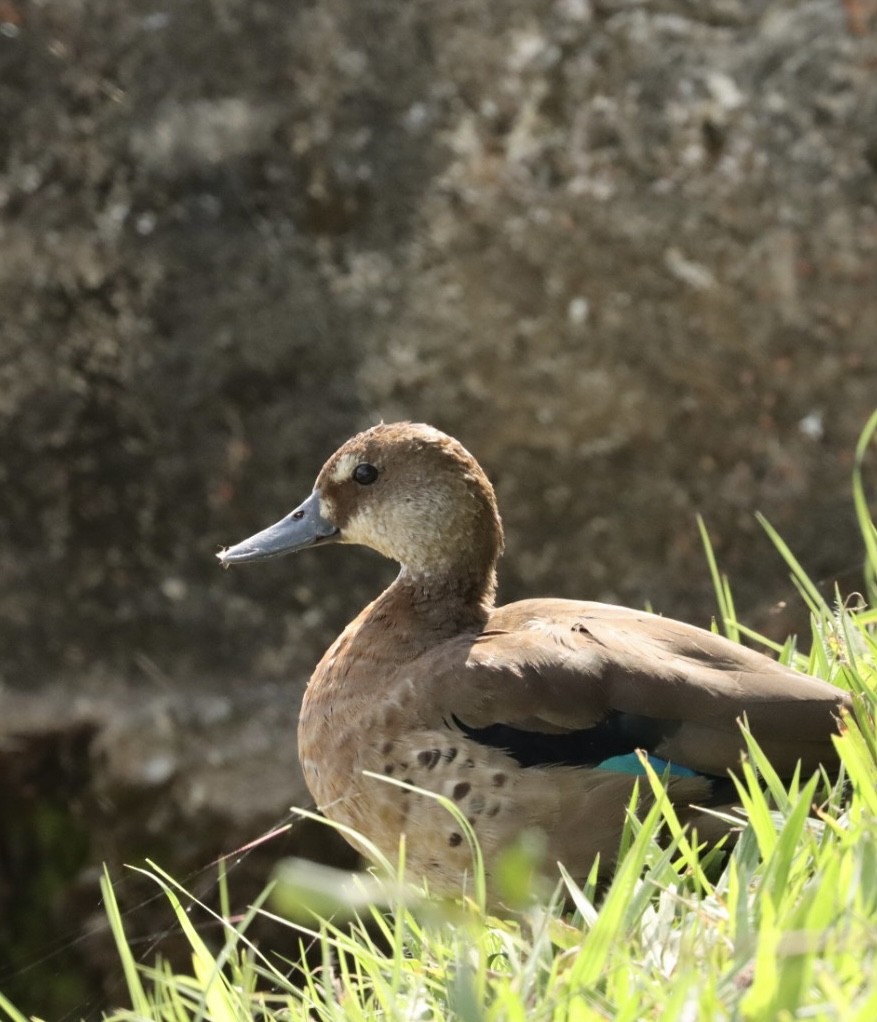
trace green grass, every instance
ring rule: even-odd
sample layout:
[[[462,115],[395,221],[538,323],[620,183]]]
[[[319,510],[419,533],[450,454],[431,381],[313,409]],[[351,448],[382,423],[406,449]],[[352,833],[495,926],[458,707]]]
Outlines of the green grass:
[[[476,879],[471,898],[448,904],[406,886],[397,866],[393,883],[332,873],[305,863],[281,863],[271,889],[233,926],[224,876],[220,911],[210,912],[226,936],[220,947],[205,945],[189,916],[194,899],[156,866],[146,871],[167,897],[191,948],[191,968],[175,972],[165,962],[139,963],[131,952],[108,877],[103,892],[131,1003],[105,1016],[113,1022],[354,1022],[440,1022],[587,1022],[591,1020],[818,1019],[871,1022],[877,1014],[877,838],[877,532],[869,515],[861,473],[866,449],[877,430],[875,412],[855,453],[854,501],[864,542],[866,599],[827,601],[768,522],[763,522],[812,614],[810,655],[765,641],[737,620],[730,591],[702,530],[719,601],[718,627],[733,637],[759,640],[783,659],[856,693],[855,713],[836,740],[844,775],[834,786],[824,776],[802,777],[785,786],[753,740],[738,779],[740,838],[726,858],[696,846],[679,825],[653,772],[646,779],[660,798],[642,822],[629,815],[623,854],[610,885],[598,895],[595,875],[581,888],[565,875],[554,896],[505,919],[489,915],[475,846]],[[290,965],[251,945],[246,930],[259,914],[293,921],[310,961],[287,979]],[[0,994],[0,1012],[14,1022],[27,1022]]]

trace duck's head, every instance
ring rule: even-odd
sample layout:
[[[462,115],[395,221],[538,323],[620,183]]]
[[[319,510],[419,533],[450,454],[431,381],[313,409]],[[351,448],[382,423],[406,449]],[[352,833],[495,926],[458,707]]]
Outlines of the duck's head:
[[[403,573],[415,578],[440,578],[483,583],[482,596],[493,594],[494,566],[502,550],[503,536],[493,488],[480,466],[458,441],[424,424],[395,423],[378,425],[348,440],[325,464],[317,478],[313,492],[300,506],[274,525],[217,554],[223,565],[276,557],[310,546],[332,542],[353,543],[369,547],[402,564]]]

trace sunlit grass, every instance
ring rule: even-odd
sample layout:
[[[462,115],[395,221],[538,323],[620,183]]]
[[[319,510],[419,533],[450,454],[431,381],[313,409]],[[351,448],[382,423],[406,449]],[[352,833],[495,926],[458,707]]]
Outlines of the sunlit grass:
[[[630,812],[619,862],[609,886],[598,886],[596,871],[580,886],[563,871],[555,895],[502,917],[489,912],[480,853],[465,818],[458,821],[472,844],[473,878],[468,897],[449,904],[404,883],[404,845],[397,864],[385,863],[380,875],[349,876],[303,863],[280,864],[270,891],[233,925],[223,876],[219,912],[200,906],[220,924],[224,939],[208,947],[189,917],[195,899],[155,866],[146,871],[166,896],[191,949],[191,967],[175,971],[163,962],[139,962],[132,953],[108,878],[103,893],[130,1001],[105,1017],[115,1022],[356,1022],[460,1019],[464,1022],[515,1022],[668,1019],[838,1019],[871,1022],[877,1014],[877,809],[877,533],[868,511],[861,474],[865,451],[877,429],[876,412],[856,450],[854,499],[865,550],[866,598],[826,600],[778,535],[764,523],[812,614],[810,653],[800,653],[792,640],[780,646],[760,637],[736,618],[729,582],[721,574],[702,526],[718,600],[718,626],[731,637],[759,641],[783,659],[855,693],[855,711],[836,740],[843,775],[832,782],[822,774],[783,782],[748,733],[749,754],[736,779],[739,798],[738,842],[726,853],[703,847],[682,827],[649,765],[644,781],[657,799],[642,821]],[[299,934],[302,956],[294,967],[248,941],[247,929],[259,914],[287,922]],[[14,1022],[27,1021],[0,995],[0,1011]]]

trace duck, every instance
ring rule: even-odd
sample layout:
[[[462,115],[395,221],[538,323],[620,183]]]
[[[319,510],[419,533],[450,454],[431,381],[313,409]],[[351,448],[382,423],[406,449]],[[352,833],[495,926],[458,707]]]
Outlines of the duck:
[[[377,424],[346,441],[321,468],[310,496],[275,524],[217,554],[223,567],[271,559],[305,548],[336,543],[366,545],[401,565],[397,578],[346,627],[317,664],[304,693],[298,725],[298,752],[304,778],[317,806],[362,852],[395,861],[404,834],[406,874],[424,878],[432,891],[458,893],[471,877],[472,853],[459,820],[433,796],[444,796],[468,819],[481,847],[488,888],[494,883],[506,853],[528,834],[537,835],[546,872],[561,862],[574,879],[585,880],[596,861],[601,877],[612,874],[634,788],[646,805],[643,757],[660,773],[681,822],[714,841],[729,827],[715,807],[727,809],[735,801],[730,776],[747,752],[740,724],[742,717],[781,778],[838,765],[834,740],[851,699],[844,691],[706,629],[640,610],[566,598],[530,598],[496,607],[497,566],[505,542],[494,488],[476,459],[457,440],[427,424],[398,422]]]

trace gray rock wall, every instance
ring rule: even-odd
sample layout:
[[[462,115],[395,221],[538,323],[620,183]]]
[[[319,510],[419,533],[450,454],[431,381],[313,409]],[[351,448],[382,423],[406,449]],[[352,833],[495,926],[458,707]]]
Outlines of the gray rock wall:
[[[305,492],[324,457],[350,432],[380,418],[423,418],[461,436],[495,477],[510,533],[503,594],[550,591],[622,600],[705,621],[713,608],[692,516],[703,511],[746,608],[781,596],[783,575],[753,523],[754,508],[768,513],[821,577],[846,572],[859,556],[847,496],[851,444],[876,399],[877,97],[874,38],[837,3],[461,3],[410,5],[370,2],[195,4],[163,11],[138,3],[29,8],[3,39],[2,321],[2,480],[5,496],[0,592],[7,684],[31,684],[108,663],[128,674],[144,655],[178,679],[233,668],[250,676],[301,677],[334,629],[388,574],[350,552],[223,579],[210,553],[284,511]]]

